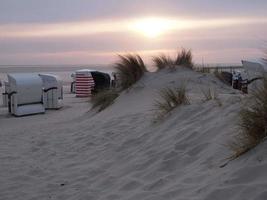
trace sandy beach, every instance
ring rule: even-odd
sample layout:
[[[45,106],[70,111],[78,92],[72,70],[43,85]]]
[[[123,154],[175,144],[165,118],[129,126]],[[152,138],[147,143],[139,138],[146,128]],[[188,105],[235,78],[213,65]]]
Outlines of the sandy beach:
[[[267,38],[267,0],[240,0],[236,1],[208,0],[72,0],[0,0],[0,165],[0,200],[267,200]]]
[[[134,200],[138,199],[149,200],[226,200],[263,200],[267,197],[266,144],[262,144],[247,154],[225,165],[231,152],[227,145],[232,140],[237,130],[237,113],[240,109],[244,95],[219,81],[214,75],[198,73],[187,69],[180,69],[172,73],[164,70],[157,73],[146,73],[144,77],[130,89],[122,93],[112,106],[100,113],[90,110],[91,105],[88,99],[75,98],[74,94],[70,94],[68,83],[64,87],[64,107],[56,111],[49,111],[44,114],[17,118],[8,114],[6,108],[0,108],[0,199],[7,200],[45,200],[49,199],[76,200]],[[167,86],[178,86],[185,83],[190,99],[190,105],[181,106],[173,111],[165,120],[156,124],[152,122],[155,114],[153,108],[154,101],[158,96],[156,91]],[[201,90],[212,87],[218,94],[218,101],[213,100],[204,102]]]

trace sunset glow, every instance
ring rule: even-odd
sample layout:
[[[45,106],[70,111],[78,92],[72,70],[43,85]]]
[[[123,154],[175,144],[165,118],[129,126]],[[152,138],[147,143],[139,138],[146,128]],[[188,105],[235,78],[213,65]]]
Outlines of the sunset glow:
[[[176,26],[177,25],[174,20],[169,20],[162,18],[143,18],[145,19],[135,20],[131,26],[132,30],[142,34],[147,37],[151,38],[155,38],[170,30]]]
[[[72,22],[66,23],[44,24],[27,24],[19,25],[13,24],[0,26],[0,37],[11,38],[28,38],[59,37],[65,37],[84,36],[95,35],[101,33],[115,33],[140,34],[147,38],[156,38],[172,31],[184,31],[194,29],[203,29],[227,27],[238,25],[260,24],[267,23],[267,18],[236,18],[214,19],[182,19],[176,18],[154,17],[145,17],[141,18],[122,20],[104,20],[94,21]]]
[[[181,0],[177,1],[169,0],[150,0],[146,1],[140,0],[132,1],[124,0],[108,1],[92,0],[88,1],[82,0],[73,1],[69,0],[48,0],[44,1],[32,0],[27,1],[13,0],[2,0],[0,8],[0,64],[53,63],[95,63],[108,63],[113,59],[115,60],[117,52],[124,53],[137,53],[152,60],[145,52],[161,51],[167,53],[180,47],[188,48],[193,50],[196,62],[238,62],[246,56],[263,57],[261,50],[267,34],[267,16],[266,12],[267,0],[257,0],[258,4],[251,0],[229,1],[214,0],[196,1]]]

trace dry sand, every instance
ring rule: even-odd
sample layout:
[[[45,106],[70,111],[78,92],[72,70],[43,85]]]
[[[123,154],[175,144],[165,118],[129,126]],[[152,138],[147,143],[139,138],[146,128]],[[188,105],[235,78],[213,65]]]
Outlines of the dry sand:
[[[73,94],[68,94],[68,87],[65,91],[65,107],[58,111],[49,111],[45,114],[18,118],[7,115],[6,109],[0,108],[0,200],[45,200],[50,199],[63,200],[203,200],[267,200],[267,176],[266,143],[261,144],[254,150],[220,168],[224,164],[231,153],[226,144],[233,140],[233,136],[237,130],[237,113],[245,96],[223,84],[212,75],[206,75],[182,69],[174,73],[164,72],[146,74],[144,78],[131,89],[123,93],[112,106],[100,113],[89,112],[90,106],[86,99],[76,99]],[[176,109],[163,122],[156,124],[151,123],[154,116],[153,105],[159,89],[168,86],[176,86],[186,82],[191,101],[190,105],[182,106]],[[213,101],[203,102],[202,90],[209,88],[216,89],[219,101]]]

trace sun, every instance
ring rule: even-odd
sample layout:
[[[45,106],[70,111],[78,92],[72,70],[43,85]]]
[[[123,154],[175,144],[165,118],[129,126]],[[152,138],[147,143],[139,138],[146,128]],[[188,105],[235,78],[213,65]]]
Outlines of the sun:
[[[170,20],[162,18],[142,18],[144,19],[139,19],[134,21],[131,26],[131,29],[149,38],[156,38],[160,36],[165,33],[172,28],[173,22]]]

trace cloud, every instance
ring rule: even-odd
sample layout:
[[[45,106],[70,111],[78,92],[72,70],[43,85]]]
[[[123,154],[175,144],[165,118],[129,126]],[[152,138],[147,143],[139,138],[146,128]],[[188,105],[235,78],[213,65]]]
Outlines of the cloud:
[[[209,17],[237,17],[266,16],[266,12],[267,4],[266,0],[200,0],[133,0],[69,0],[1,0],[0,13],[0,24],[19,23],[45,23],[64,22],[86,20],[91,20],[107,18],[113,19],[134,17],[148,15],[174,16],[177,17],[177,15],[184,17]]]
[[[115,21],[111,20],[92,21],[84,22],[55,23],[53,24],[32,24],[4,25],[0,26],[0,37],[9,38],[22,38],[27,37],[31,38],[36,37],[40,38],[49,37],[70,37],[77,36],[92,35],[102,33],[116,33],[121,32],[128,34],[129,32],[138,31],[138,27],[145,27],[141,24],[147,19],[153,19],[156,23],[161,22],[161,24],[165,24],[169,25],[163,28],[167,29],[164,31],[177,31],[199,29],[208,28],[208,29],[212,28],[229,27],[239,25],[267,24],[267,18],[229,18],[207,19],[185,19],[173,18],[155,17],[149,18],[141,18],[123,19]],[[149,25],[147,22],[145,25]]]

